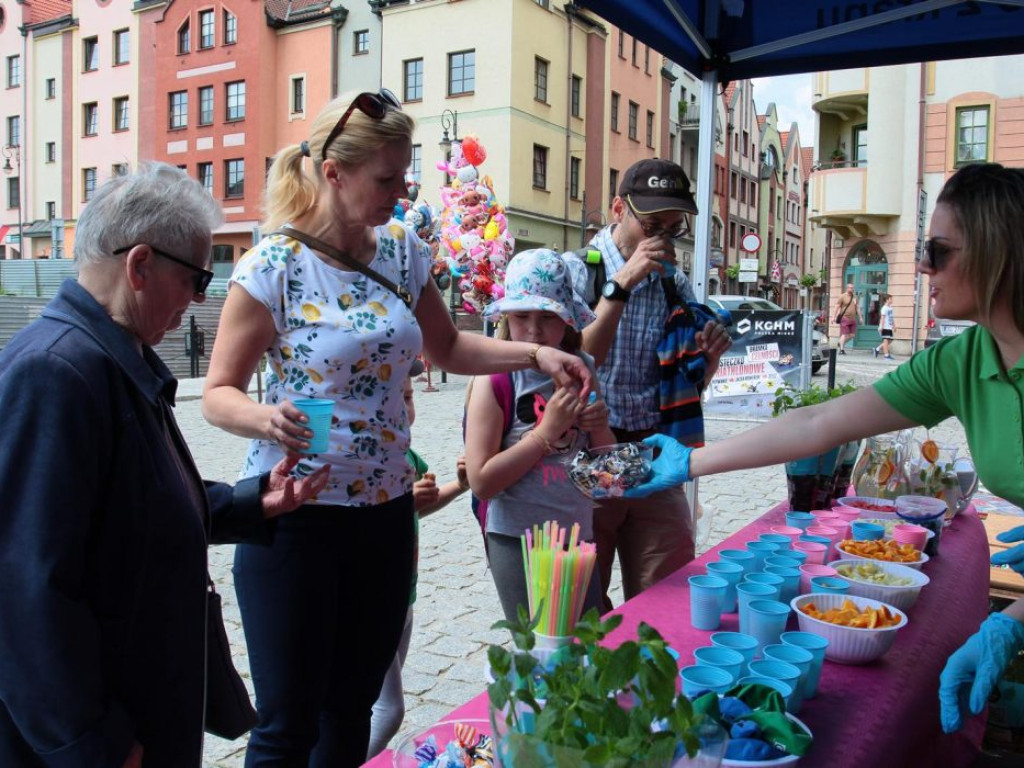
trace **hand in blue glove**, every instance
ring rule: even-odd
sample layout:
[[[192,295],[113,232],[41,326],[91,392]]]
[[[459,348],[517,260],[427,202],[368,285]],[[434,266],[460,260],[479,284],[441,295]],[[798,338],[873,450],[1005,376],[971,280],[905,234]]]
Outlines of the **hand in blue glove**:
[[[945,732],[951,733],[960,729],[963,724],[961,701],[965,703],[970,713],[976,715],[982,711],[1005,668],[1024,645],[1024,624],[1002,613],[993,613],[983,622],[978,631],[967,640],[949,659],[940,677],[940,702],[942,727]]]
[[[628,498],[643,498],[657,492],[669,489],[690,480],[689,468],[690,456],[693,449],[686,447],[671,437],[663,434],[654,434],[643,440],[644,444],[660,448],[660,454],[652,463],[652,474],[646,482],[625,491],[624,496]]]
[[[996,565],[1008,565],[1018,573],[1024,575],[1024,543],[1017,546],[997,553],[991,557],[991,562]],[[1000,533],[995,537],[1000,541],[1005,543],[1024,542],[1024,526],[1019,526],[1011,530]]]

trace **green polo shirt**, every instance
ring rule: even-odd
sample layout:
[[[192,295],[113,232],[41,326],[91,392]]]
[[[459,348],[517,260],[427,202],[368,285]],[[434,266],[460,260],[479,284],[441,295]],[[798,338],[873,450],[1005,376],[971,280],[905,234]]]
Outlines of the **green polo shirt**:
[[[1004,371],[997,347],[990,333],[980,325],[971,327],[958,336],[944,339],[928,349],[919,353],[874,384],[879,395],[899,413],[929,428],[951,416],[957,417],[964,427],[973,460],[980,478],[989,491],[1019,506],[1024,506],[1024,357],[1010,371]]]

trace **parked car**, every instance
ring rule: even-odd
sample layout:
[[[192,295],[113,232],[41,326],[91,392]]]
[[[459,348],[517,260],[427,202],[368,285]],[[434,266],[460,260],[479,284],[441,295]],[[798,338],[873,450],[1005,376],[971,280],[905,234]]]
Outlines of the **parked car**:
[[[976,324],[972,321],[962,320],[948,320],[935,317],[929,325],[923,347],[927,348],[945,337],[958,335],[968,328]]]
[[[713,309],[724,309],[729,311],[742,310],[766,310],[785,311],[782,307],[769,300],[758,297],[735,295],[710,295],[707,300],[707,305]],[[817,373],[826,364],[827,360],[825,351],[828,347],[828,337],[821,331],[816,326],[812,333],[812,348],[811,355],[812,373]]]

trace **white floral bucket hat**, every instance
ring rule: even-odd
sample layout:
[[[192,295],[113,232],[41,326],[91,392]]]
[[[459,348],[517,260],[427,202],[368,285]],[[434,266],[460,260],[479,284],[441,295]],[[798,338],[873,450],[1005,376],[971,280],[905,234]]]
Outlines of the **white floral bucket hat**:
[[[575,330],[580,331],[597,318],[573,288],[568,266],[559,254],[549,249],[532,249],[516,254],[507,265],[504,297],[492,303],[484,310],[483,317],[489,321],[496,321],[500,315],[520,311],[546,311],[556,314]]]

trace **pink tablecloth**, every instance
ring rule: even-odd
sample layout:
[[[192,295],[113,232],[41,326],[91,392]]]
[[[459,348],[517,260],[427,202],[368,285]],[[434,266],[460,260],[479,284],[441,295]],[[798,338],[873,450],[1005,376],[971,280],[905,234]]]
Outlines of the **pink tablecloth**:
[[[959,734],[943,735],[939,723],[938,678],[947,658],[972,634],[987,615],[989,574],[987,538],[981,521],[971,513],[960,515],[943,533],[940,554],[924,567],[931,581],[908,614],[909,624],[900,631],[892,648],[882,659],[869,665],[848,666],[825,662],[818,697],[805,703],[800,716],[814,732],[815,744],[799,765],[833,768],[875,766],[919,768],[930,765],[948,767],[969,765],[978,753],[984,730],[984,719],[973,717]],[[709,633],[690,627],[687,576],[704,572],[704,563],[718,559],[719,549],[739,548],[772,525],[783,524],[785,505],[779,505],[686,567],[617,609],[625,619],[609,640],[613,644],[635,637],[638,624],[644,620],[659,630],[669,643],[681,652],[683,661],[690,662],[692,649],[708,644]],[[486,692],[453,711],[443,719],[487,718]],[[380,768],[392,765],[391,753],[386,751],[365,765]],[[736,614],[723,615],[721,630],[738,630]],[[795,615],[789,628],[797,628]]]

